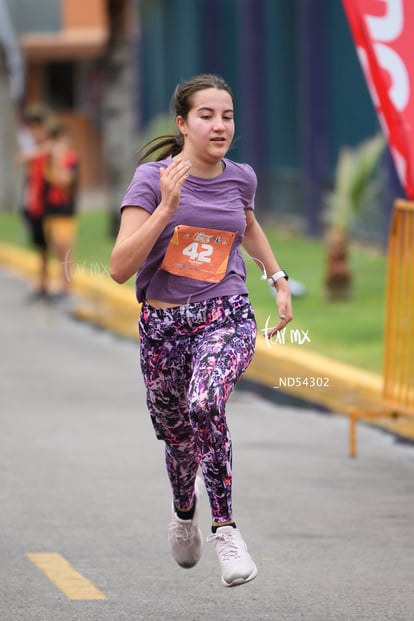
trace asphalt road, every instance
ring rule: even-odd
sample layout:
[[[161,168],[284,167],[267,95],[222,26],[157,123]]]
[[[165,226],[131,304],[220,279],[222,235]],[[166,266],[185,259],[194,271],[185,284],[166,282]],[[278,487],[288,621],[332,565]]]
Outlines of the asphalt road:
[[[75,321],[56,307],[40,303],[26,305],[27,283],[0,270],[0,621],[179,621],[365,621],[411,621],[414,617],[414,447],[395,443],[390,435],[361,425],[359,432],[360,455],[356,461],[347,457],[347,421],[339,417],[270,403],[238,389],[229,402],[228,414],[234,443],[234,515],[260,570],[256,580],[239,588],[225,589],[221,584],[217,558],[208,543],[198,567],[182,571],[171,559],[166,541],[171,499],[163,464],[163,448],[153,435],[145,405],[136,344]],[[103,599],[71,599],[26,555],[36,553],[55,553],[99,590]],[[207,537],[209,518],[206,498],[202,503],[202,526]]]

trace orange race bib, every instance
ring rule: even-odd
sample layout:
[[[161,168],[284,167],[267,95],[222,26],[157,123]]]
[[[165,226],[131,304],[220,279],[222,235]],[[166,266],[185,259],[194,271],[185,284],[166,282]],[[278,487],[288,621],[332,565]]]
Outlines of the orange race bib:
[[[208,282],[216,283],[222,280],[226,272],[229,256],[236,233],[233,232],[182,225],[177,225],[166,251],[163,261],[160,267],[172,274]]]

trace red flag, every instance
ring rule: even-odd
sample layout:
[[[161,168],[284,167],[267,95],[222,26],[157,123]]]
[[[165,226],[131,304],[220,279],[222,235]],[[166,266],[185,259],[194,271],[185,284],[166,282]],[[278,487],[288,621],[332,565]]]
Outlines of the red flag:
[[[414,199],[414,0],[342,0],[349,22],[360,61],[378,116],[392,153],[397,172],[408,198]]]

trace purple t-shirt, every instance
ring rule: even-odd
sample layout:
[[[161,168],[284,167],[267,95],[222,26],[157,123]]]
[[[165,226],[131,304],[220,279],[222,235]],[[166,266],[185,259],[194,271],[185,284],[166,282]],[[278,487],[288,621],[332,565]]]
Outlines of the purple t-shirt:
[[[240,248],[246,226],[245,210],[249,209],[253,210],[257,179],[254,170],[247,164],[240,164],[224,158],[225,169],[219,176],[207,179],[195,177],[190,174],[182,188],[179,206],[154,245],[149,255],[137,273],[136,278],[136,294],[139,302],[150,298],[181,305],[224,295],[247,294],[245,264]],[[230,254],[224,278],[218,284],[181,276],[173,275],[160,267],[169,242],[177,225],[184,225],[229,231],[236,233]],[[168,166],[173,158],[169,157],[164,161],[144,163],[138,167],[121,203],[121,209],[127,206],[138,206],[152,214],[161,201],[160,180],[159,168]]]

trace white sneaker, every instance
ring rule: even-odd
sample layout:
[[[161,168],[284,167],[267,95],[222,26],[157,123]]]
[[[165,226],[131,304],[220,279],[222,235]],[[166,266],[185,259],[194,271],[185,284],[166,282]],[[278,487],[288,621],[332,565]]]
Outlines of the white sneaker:
[[[218,527],[217,532],[208,536],[207,541],[213,543],[220,563],[222,574],[222,582],[224,586],[229,587],[237,586],[253,580],[257,574],[257,568],[247,549],[246,543],[244,541],[239,530],[230,526]]]
[[[199,503],[202,493],[202,480],[197,476],[195,484],[195,490],[196,504],[194,516],[191,520],[185,520],[181,519],[176,515],[173,503],[172,510],[172,519],[168,527],[168,539],[172,555],[177,563],[184,568],[190,568],[196,565],[201,558],[203,547],[203,538],[202,533],[198,525],[199,507]]]

